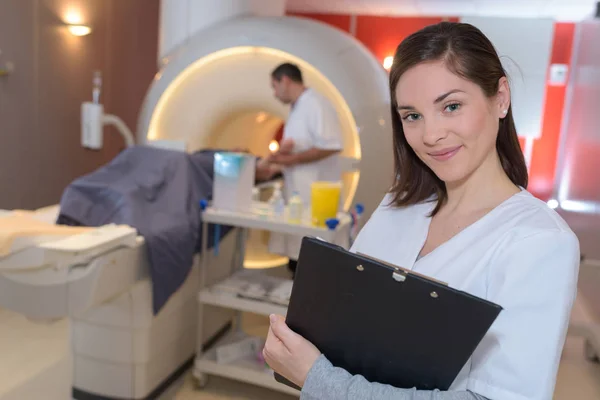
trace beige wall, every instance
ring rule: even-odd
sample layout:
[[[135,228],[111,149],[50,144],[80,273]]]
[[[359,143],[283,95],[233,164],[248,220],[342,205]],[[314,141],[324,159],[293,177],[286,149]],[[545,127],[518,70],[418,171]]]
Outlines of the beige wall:
[[[23,208],[36,208],[58,202],[65,186],[75,178],[91,171],[113,158],[124,146],[122,139],[111,129],[105,129],[105,147],[99,151],[86,150],[80,146],[80,104],[91,99],[93,70],[101,70],[103,74],[103,90],[101,100],[107,112],[120,116],[131,129],[135,131],[139,109],[147,89],[156,71],[156,62],[158,35],[159,0],[0,0],[0,65],[7,61],[15,63],[15,72],[8,76],[0,76],[0,209]],[[83,17],[85,23],[93,27],[92,34],[82,37],[71,36],[63,23],[66,15],[74,11]]]

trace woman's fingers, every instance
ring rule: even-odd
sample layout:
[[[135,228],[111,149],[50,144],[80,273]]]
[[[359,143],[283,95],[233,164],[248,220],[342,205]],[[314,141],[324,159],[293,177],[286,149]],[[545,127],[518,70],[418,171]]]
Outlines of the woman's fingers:
[[[281,358],[290,354],[289,350],[287,349],[285,345],[277,336],[273,331],[270,327],[263,351],[265,358],[269,357],[272,361],[275,360],[281,361]]]
[[[294,346],[292,345],[299,340],[299,336],[289,328],[285,322],[284,317],[278,315],[272,314],[270,317],[270,328],[278,339],[282,341],[286,347]]]

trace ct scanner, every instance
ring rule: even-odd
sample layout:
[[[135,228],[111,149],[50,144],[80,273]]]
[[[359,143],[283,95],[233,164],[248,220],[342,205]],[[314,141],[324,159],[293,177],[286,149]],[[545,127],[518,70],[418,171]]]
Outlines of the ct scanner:
[[[258,155],[267,153],[269,143],[287,114],[287,109],[274,98],[270,86],[270,71],[281,62],[290,61],[298,64],[304,73],[306,84],[325,94],[337,108],[344,135],[345,182],[344,205],[346,211],[356,200],[365,205],[365,220],[378,205],[391,181],[393,163],[389,92],[386,72],[373,56],[353,38],[342,31],[308,19],[285,17],[239,17],[202,29],[168,56],[149,89],[141,110],[137,130],[137,142],[141,144],[175,147],[189,151],[212,147],[226,148],[245,147]],[[231,320],[232,312],[216,308],[205,312],[206,326],[197,326],[198,261],[184,285],[157,315],[152,314],[151,288],[143,240],[133,228],[108,226],[57,240],[51,236],[26,238],[14,242],[9,254],[0,258],[0,306],[37,320],[70,319],[73,379],[62,383],[63,387],[73,387],[73,397],[81,399],[135,399],[156,398],[168,383],[190,365],[196,350],[196,331],[202,329],[204,338],[216,336]],[[229,256],[233,250],[233,234],[222,242],[219,256],[211,255],[209,281],[214,282],[230,273]],[[58,205],[31,213],[33,218],[54,223],[58,212]]]

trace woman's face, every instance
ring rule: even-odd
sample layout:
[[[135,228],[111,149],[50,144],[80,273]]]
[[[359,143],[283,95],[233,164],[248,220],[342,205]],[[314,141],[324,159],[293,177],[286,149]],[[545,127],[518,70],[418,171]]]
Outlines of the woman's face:
[[[462,181],[470,176],[482,166],[497,162],[496,141],[499,125],[499,119],[507,115],[503,112],[508,109],[510,96],[506,78],[501,79],[498,94],[489,99],[478,85],[462,78],[448,70],[442,62],[421,63],[408,70],[401,77],[395,91],[399,114],[407,141],[419,158],[446,184]]]

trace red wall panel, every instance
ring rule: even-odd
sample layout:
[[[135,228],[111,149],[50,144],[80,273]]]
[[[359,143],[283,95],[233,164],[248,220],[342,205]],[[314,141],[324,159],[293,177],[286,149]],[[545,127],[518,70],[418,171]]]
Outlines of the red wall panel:
[[[529,190],[537,196],[546,200],[551,196],[553,188],[559,142],[560,131],[564,106],[566,86],[547,86],[543,115],[542,130],[542,137],[535,141],[530,170],[530,183]],[[574,23],[556,23],[554,32],[551,63],[570,64],[575,27]]]
[[[434,17],[423,18],[419,17],[392,17],[370,16],[358,16],[356,36],[365,46],[371,50],[377,59],[381,62],[388,56],[393,56],[397,47],[404,38],[428,25],[435,24],[442,21],[442,18]]]
[[[350,30],[350,22],[351,18],[350,15],[336,14],[326,14],[304,13],[286,13],[290,16],[295,16],[308,18],[316,20],[323,22],[347,32],[351,31]]]

